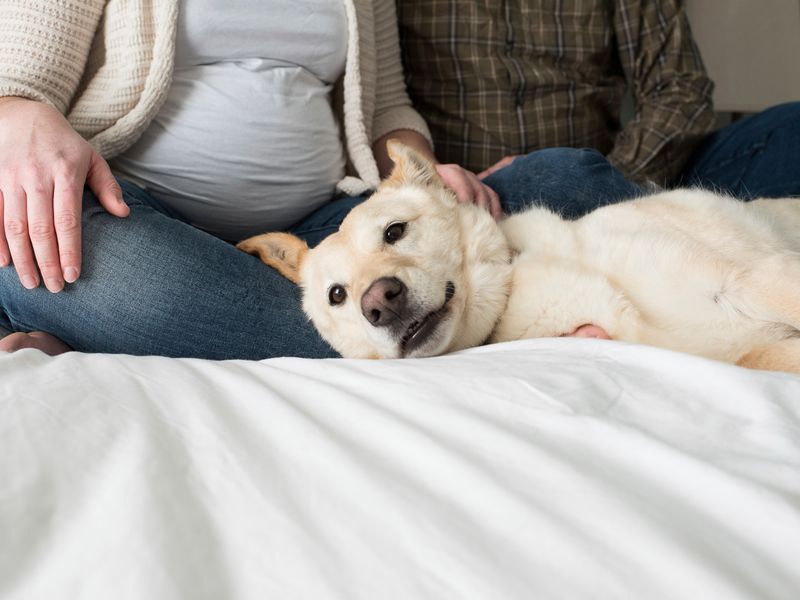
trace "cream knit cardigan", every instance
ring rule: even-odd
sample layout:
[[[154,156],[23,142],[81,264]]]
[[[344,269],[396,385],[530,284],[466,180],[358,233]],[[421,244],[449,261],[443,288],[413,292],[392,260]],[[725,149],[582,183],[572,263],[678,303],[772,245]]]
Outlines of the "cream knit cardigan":
[[[1,0],[0,5],[0,96],[20,96],[48,103],[66,115],[71,125],[107,159],[122,153],[138,139],[157,112],[167,94],[172,79],[179,0]],[[345,71],[334,92],[334,102],[343,132],[348,158],[348,175],[337,187],[347,194],[359,194],[379,184],[379,173],[371,149],[373,141],[394,130],[405,129],[417,131],[431,141],[427,125],[411,106],[403,81],[394,0],[344,0],[348,22],[348,44]]]

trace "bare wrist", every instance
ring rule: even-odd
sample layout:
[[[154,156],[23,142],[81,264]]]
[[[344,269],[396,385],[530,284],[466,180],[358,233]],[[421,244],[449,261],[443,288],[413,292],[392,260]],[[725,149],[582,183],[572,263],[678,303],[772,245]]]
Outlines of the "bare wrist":
[[[35,101],[24,97],[16,96],[4,96],[0,98],[0,105],[7,103],[12,103],[18,101],[27,101],[31,102]]]

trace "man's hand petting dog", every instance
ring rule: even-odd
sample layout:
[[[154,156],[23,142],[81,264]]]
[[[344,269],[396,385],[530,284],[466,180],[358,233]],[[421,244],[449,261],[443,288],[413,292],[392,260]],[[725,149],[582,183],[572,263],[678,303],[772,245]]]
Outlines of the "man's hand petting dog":
[[[473,203],[487,210],[498,221],[503,215],[499,197],[496,192],[481,181],[477,175],[456,164],[436,164],[435,168],[438,174],[448,187],[452,189],[460,203]]]

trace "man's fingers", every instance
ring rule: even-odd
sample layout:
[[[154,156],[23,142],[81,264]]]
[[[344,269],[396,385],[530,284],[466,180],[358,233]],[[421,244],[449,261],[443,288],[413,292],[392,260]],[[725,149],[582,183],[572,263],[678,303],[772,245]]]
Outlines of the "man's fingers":
[[[93,152],[86,178],[87,184],[97,197],[101,205],[110,213],[118,217],[126,217],[129,213],[129,208],[122,198],[122,192],[120,187],[113,175],[106,161],[95,152]]]
[[[488,193],[488,188],[481,184],[479,180],[474,178],[470,181],[473,186],[473,195],[476,206],[477,205],[488,210],[490,202],[490,197]]]
[[[53,183],[42,181],[36,173],[25,185],[25,189],[27,200],[27,215],[29,236],[39,270],[48,290],[54,293],[62,291],[64,284],[59,257],[59,250],[56,235],[53,216]]]
[[[437,170],[444,181],[455,193],[459,202],[464,203],[468,203],[473,201],[473,188],[463,170],[456,165],[438,165]]]
[[[489,187],[484,185],[490,198],[489,203],[489,209],[491,214],[495,220],[499,220],[503,216],[503,212],[501,203],[500,199],[498,195],[493,189]]]
[[[475,174],[456,165],[437,165],[437,170],[444,181],[456,194],[458,201],[464,203],[473,202],[477,205],[488,210],[495,219],[499,219],[502,215],[502,209],[498,195],[494,190],[481,182]],[[508,157],[508,163],[513,162],[513,157]]]
[[[60,264],[65,282],[72,283],[79,277],[81,265],[81,223],[83,183],[70,174],[64,174],[64,176],[57,178],[54,184],[53,205],[54,223],[58,244]]]
[[[34,257],[28,232],[27,209],[27,201],[25,192],[20,184],[13,183],[9,185],[3,185],[4,201],[3,223],[10,254],[20,281],[25,288],[32,289],[39,285],[39,277],[34,261]]]
[[[480,180],[482,180],[497,171],[511,164],[515,159],[518,155],[513,155],[511,156],[506,156],[496,163],[483,171],[477,175]]]
[[[483,183],[474,176],[471,179],[475,186],[474,190],[475,204],[487,210],[496,221],[502,217],[502,208],[498,194],[491,188]]]

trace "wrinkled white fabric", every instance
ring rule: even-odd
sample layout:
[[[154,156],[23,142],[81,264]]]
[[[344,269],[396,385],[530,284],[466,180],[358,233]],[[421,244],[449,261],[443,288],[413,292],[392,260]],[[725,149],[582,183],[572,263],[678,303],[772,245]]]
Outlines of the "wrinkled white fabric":
[[[502,344],[433,359],[386,361],[276,359],[263,362],[216,362],[70,353],[53,359],[31,350],[0,357],[0,597],[7,599],[260,599],[268,598],[415,599],[787,599],[800,598],[800,377],[746,370],[668,351],[599,340],[556,339]]]

